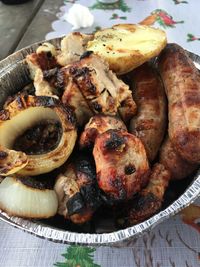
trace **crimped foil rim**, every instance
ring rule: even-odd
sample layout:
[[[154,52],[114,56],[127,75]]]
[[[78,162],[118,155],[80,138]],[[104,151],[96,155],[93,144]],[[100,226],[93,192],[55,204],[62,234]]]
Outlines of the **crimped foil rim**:
[[[49,226],[45,225],[38,221],[33,221],[8,215],[8,214],[0,210],[0,219],[5,222],[9,224],[22,230],[42,238],[44,238],[55,242],[71,244],[87,245],[98,246],[116,246],[120,244],[127,246],[125,241],[127,241],[133,238],[136,238],[146,232],[149,231],[159,223],[170,217],[174,215],[184,208],[191,204],[200,194],[200,168],[197,173],[194,175],[194,179],[190,186],[186,190],[180,197],[169,206],[165,209],[161,211],[147,220],[141,223],[125,229],[116,231],[109,233],[98,234],[80,233],[71,232],[66,230],[62,230]],[[32,52],[34,48],[38,46],[39,43],[34,44],[17,52],[0,62],[0,80],[3,72],[5,74],[5,68],[8,74],[11,68],[9,64],[13,56],[17,57],[16,58],[16,62],[11,64],[13,66],[19,63],[28,53]],[[190,52],[190,55],[197,67],[200,68],[200,57]],[[57,45],[60,42],[61,38],[57,38],[50,41]],[[5,66],[8,61],[8,67]],[[1,66],[3,69],[1,72]]]
[[[177,213],[181,210],[186,207],[194,201],[200,194],[200,168],[195,176],[196,180],[190,186],[181,196],[168,207],[157,214],[153,216],[147,220],[141,223],[128,228],[110,233],[98,234],[94,234],[76,233],[68,231],[61,230],[44,225],[39,222],[35,222],[12,216],[11,217],[4,212],[0,211],[0,219],[14,226],[39,237],[45,238],[51,240],[55,242],[71,244],[90,245],[96,246],[109,245],[117,245],[117,243],[137,237],[145,232],[149,231],[159,223]]]

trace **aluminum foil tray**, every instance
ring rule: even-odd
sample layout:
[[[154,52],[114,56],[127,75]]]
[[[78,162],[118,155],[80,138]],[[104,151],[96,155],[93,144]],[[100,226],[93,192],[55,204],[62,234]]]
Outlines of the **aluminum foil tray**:
[[[63,225],[63,223],[58,222],[58,224],[50,219],[41,221],[29,220],[11,216],[0,210],[0,219],[18,228],[35,235],[55,242],[71,244],[75,244],[97,246],[127,246],[132,243],[131,241],[141,235],[149,231],[158,224],[179,212],[181,210],[193,202],[200,194],[200,169],[189,181],[183,188],[177,199],[168,204],[158,213],[147,220],[141,223],[125,229],[117,230],[106,222],[102,221],[95,232],[90,230],[90,228],[77,228],[70,224]],[[36,43],[17,52],[11,55],[2,61],[0,63],[0,105],[2,106],[8,96],[18,91],[30,82],[29,75],[26,65],[24,63],[24,59],[28,53],[29,54],[35,51],[39,43]],[[190,56],[193,60],[196,66],[200,69],[200,57],[190,52],[189,51]],[[60,38],[49,41],[58,47],[60,47]]]

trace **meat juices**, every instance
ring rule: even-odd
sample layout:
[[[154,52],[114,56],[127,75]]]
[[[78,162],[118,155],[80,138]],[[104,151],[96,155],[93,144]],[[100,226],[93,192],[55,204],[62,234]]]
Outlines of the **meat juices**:
[[[133,92],[133,97],[136,102],[137,106],[137,114],[131,119],[130,124],[130,132],[140,138],[144,145],[147,153],[148,159],[152,162],[156,156],[165,133],[167,117],[166,114],[166,98],[162,82],[158,74],[150,64],[146,63],[139,67],[129,74],[129,78]]]
[[[109,130],[97,136],[94,147],[93,151],[93,155],[95,160],[97,176],[98,186],[103,190],[106,195],[112,199],[117,200],[124,200],[131,199],[135,193],[139,192],[146,183],[148,178],[149,171],[149,167],[145,149],[142,143],[138,138],[131,134],[123,131],[115,130]]]
[[[168,99],[168,107],[169,127],[168,131],[170,140],[182,158],[190,162],[196,163],[200,163],[200,76],[199,72],[185,50],[176,44],[168,44],[159,57],[158,61],[158,65],[165,87],[166,92]]]

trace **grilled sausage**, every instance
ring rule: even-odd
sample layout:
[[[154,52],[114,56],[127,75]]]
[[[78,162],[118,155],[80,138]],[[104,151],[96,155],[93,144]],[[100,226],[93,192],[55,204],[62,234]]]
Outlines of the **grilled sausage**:
[[[170,172],[161,164],[155,164],[153,167],[151,176],[150,177],[149,182],[146,188],[145,188],[139,193],[137,198],[135,199],[133,205],[134,203],[133,208],[130,209],[128,217],[128,224],[131,225],[139,223],[150,217],[157,212],[161,208],[163,200],[164,194],[168,185],[170,178]]]
[[[190,163],[183,159],[174,148],[173,144],[172,143],[167,136],[161,147],[159,157],[159,162],[162,164],[170,171],[171,175],[171,179],[178,180],[183,179],[187,177],[192,174],[196,169],[197,171],[198,165],[196,164]]]
[[[159,57],[158,64],[159,68],[165,87],[166,93],[168,98],[169,122],[169,137],[174,146],[184,160],[195,163],[200,163],[200,74],[185,50],[176,44],[168,44]]]
[[[85,128],[80,137],[79,144],[79,145],[81,149],[86,148],[88,149],[93,148],[94,143],[97,136],[97,135],[102,133],[110,129],[115,129],[122,130],[126,131],[127,130],[125,125],[118,117],[101,114],[96,114],[98,115],[93,116],[90,120],[86,125]]]
[[[133,117],[130,122],[130,132],[134,134],[141,139],[145,147],[149,161],[153,161],[156,156],[164,136],[166,125],[166,99],[162,82],[158,74],[155,70],[151,65],[147,63],[136,69],[130,74],[130,78],[131,84],[133,91],[133,97],[136,102],[138,111],[136,116]]]
[[[148,162],[143,144],[138,138],[131,134],[124,131],[116,130],[111,129],[97,136],[94,147],[93,152],[94,157],[96,166],[97,176],[98,185],[111,200],[124,200],[132,198],[135,193],[139,192],[146,182],[147,177],[149,168]]]

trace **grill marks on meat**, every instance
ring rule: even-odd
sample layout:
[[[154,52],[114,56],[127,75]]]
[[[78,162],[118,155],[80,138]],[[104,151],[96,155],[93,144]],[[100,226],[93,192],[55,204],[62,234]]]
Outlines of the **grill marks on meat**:
[[[40,51],[42,52],[38,52],[27,55],[26,59],[26,63],[28,64],[29,69],[31,78],[33,81],[35,89],[35,95],[40,96],[52,96],[58,98],[57,95],[59,93],[55,87],[54,82],[55,84],[55,78],[59,67],[60,67],[57,61],[55,56],[49,51]]]
[[[146,63],[132,72],[129,76],[133,89],[133,95],[135,100],[137,104],[137,115],[132,118],[130,122],[130,132],[134,134],[141,139],[144,145],[147,152],[148,160],[153,161],[156,156],[164,136],[166,127],[167,120],[166,111],[166,98],[163,85],[160,79],[158,74],[155,70],[150,64]]]
[[[184,160],[195,163],[200,163],[200,76],[199,72],[185,50],[176,44],[168,44],[159,57],[159,64],[158,64],[165,88],[168,99],[169,121],[169,137],[174,146]]]
[[[77,85],[70,79],[68,83],[62,96],[62,103],[65,105],[70,105],[73,109],[76,115],[78,126],[83,126],[93,115],[93,114],[86,101],[79,89]]]
[[[101,114],[96,114],[98,115],[93,116],[90,120],[85,126],[84,130],[81,135],[79,141],[79,145],[81,149],[92,149],[96,138],[98,135],[110,129],[114,129],[127,131],[125,124],[118,118],[114,116],[110,116]]]
[[[80,156],[76,156],[72,163],[68,164],[66,167],[64,174],[59,175],[54,188],[58,196],[59,204],[58,213],[63,216],[75,223],[80,224],[90,220],[95,210],[101,205],[100,192],[97,185],[96,178],[96,174],[95,165],[93,161],[88,157],[83,154]]]
[[[95,160],[97,175],[97,180],[99,186],[110,199],[119,200],[124,200],[131,199],[135,193],[139,192],[146,182],[148,175],[149,167],[144,147],[141,141],[136,137],[124,131],[115,130],[111,129],[97,136],[94,147],[93,151],[93,155]]]
[[[139,193],[133,202],[132,207],[129,212],[128,217],[128,224],[131,225],[139,223],[143,221],[148,218],[149,218],[157,212],[158,212],[162,205],[164,194],[168,185],[170,178],[170,172],[161,164],[155,164],[153,167],[152,172],[150,176],[148,185],[140,192]]]
[[[108,64],[103,61],[99,56],[92,54],[62,69],[62,72],[65,78],[65,85],[69,87],[69,82],[71,87],[75,83],[79,89],[86,101],[90,108],[95,114],[100,112],[106,114],[113,115],[117,114],[118,110],[121,106],[121,103],[124,103],[124,109],[127,104],[129,108],[129,114],[127,117],[133,116],[136,111],[136,107],[135,103],[132,98],[132,94],[127,85],[123,81],[119,80],[113,72],[108,69]],[[125,114],[123,118],[126,118]]]

